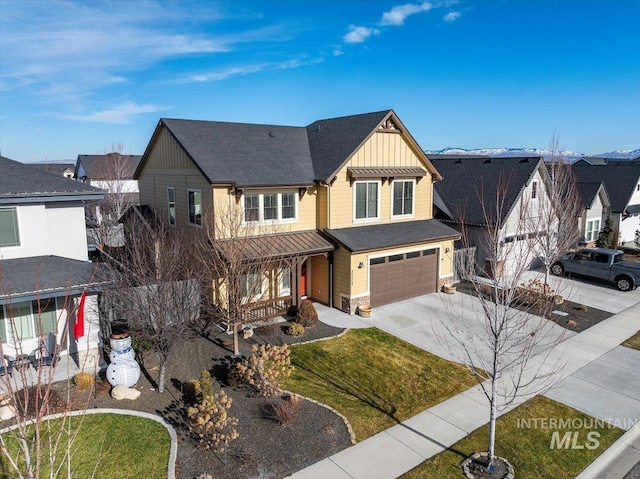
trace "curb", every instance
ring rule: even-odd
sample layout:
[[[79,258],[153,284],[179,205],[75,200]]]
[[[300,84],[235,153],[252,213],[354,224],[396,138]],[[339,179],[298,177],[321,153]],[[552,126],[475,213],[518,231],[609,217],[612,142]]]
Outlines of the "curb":
[[[612,445],[607,449],[579,474],[574,479],[595,479],[610,467],[610,464],[615,463],[618,458],[627,448],[631,447],[630,444],[640,438],[640,422],[638,422],[626,432]]]
[[[61,418],[78,416],[90,414],[115,414],[142,417],[159,423],[165,427],[169,434],[171,441],[167,475],[168,479],[175,479],[175,469],[177,454],[177,435],[174,428],[158,416],[146,412],[123,409],[104,408],[100,409],[91,409],[84,411],[72,411],[65,413],[59,413],[43,417],[42,420],[47,421]],[[17,424],[1,430],[0,434],[19,428]],[[34,421],[28,421],[26,424],[27,425]]]

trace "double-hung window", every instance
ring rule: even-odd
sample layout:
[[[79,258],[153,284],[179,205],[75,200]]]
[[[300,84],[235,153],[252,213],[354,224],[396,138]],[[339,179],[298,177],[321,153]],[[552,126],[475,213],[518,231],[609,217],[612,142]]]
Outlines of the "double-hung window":
[[[17,302],[0,306],[0,338],[3,343],[10,343],[15,344],[21,341],[32,339],[41,334],[56,333],[57,329],[57,311],[55,298],[45,300],[21,302]]]
[[[379,219],[379,193],[380,183],[376,181],[372,182],[355,182],[355,220],[364,220]]]
[[[188,190],[188,197],[189,219],[189,224],[196,226],[202,226],[202,195],[200,190]]]
[[[244,215],[243,217],[245,222],[288,222],[295,221],[297,217],[297,204],[296,193],[286,192],[270,192],[268,193],[253,193],[244,195],[243,203]]]
[[[168,214],[168,219],[169,225],[174,226],[176,225],[175,196],[175,189],[172,187],[168,187],[167,190]]]
[[[415,181],[412,180],[393,181],[392,216],[409,216],[413,215],[414,209],[414,197]]]
[[[20,241],[17,214],[17,207],[10,207],[8,208],[0,208],[0,247],[16,246],[20,246]]]
[[[600,219],[595,219],[593,220],[587,221],[585,239],[587,242],[596,240],[600,230]]]
[[[251,299],[256,297],[262,294],[262,280],[261,273],[257,270],[251,270],[241,275],[241,285],[240,283],[242,297]]]

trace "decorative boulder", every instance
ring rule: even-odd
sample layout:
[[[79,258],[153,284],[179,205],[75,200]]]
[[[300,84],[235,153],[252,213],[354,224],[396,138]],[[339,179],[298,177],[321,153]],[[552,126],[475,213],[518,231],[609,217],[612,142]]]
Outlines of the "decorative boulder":
[[[116,385],[111,392],[112,397],[117,400],[127,399],[131,400],[135,400],[141,395],[140,391],[139,391],[134,388],[130,388],[123,385]]]

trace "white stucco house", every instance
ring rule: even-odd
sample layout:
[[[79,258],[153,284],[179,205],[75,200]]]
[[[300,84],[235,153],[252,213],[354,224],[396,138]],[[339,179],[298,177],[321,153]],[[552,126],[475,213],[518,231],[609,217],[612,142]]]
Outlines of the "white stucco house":
[[[2,355],[2,372],[7,372],[9,362],[21,357],[33,356],[41,347],[44,337],[55,340],[61,356],[72,355],[79,368],[98,366],[99,329],[97,303],[97,292],[101,285],[99,265],[88,261],[84,203],[102,200],[104,194],[98,189],[61,176],[43,171],[0,156],[0,351]],[[73,332],[82,292],[86,291],[84,306],[83,336],[76,338]]]

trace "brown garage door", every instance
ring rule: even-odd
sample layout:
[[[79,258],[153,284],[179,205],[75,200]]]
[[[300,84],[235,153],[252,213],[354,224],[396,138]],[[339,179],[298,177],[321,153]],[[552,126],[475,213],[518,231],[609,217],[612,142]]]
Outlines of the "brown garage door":
[[[422,251],[387,256],[370,260],[370,290],[372,306],[378,306],[437,291],[437,260],[438,256],[436,248]]]

